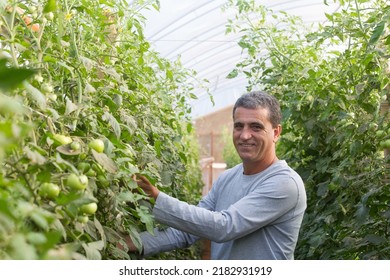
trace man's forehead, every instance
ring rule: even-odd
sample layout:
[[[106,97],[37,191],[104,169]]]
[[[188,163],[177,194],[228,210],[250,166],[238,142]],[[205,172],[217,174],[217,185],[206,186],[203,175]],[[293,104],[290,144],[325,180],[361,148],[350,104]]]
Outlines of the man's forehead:
[[[236,122],[247,122],[245,123],[252,122],[263,122],[268,120],[269,113],[267,109],[265,108],[261,108],[261,107],[254,109],[249,109],[241,107],[238,107],[235,112],[233,117],[233,121]]]
[[[235,119],[234,122],[235,124],[240,123],[256,124],[261,124],[265,122],[259,119]]]

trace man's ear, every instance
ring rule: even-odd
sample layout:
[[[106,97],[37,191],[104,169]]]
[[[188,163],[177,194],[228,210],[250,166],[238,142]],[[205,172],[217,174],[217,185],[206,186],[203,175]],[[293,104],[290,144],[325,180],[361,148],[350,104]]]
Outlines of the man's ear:
[[[275,144],[278,140],[281,134],[282,130],[282,126],[280,124],[275,128],[273,128],[274,134],[274,142]]]

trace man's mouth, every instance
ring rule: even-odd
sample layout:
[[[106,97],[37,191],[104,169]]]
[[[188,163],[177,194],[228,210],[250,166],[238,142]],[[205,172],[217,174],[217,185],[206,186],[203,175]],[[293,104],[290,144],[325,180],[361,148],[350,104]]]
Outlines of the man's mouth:
[[[240,148],[241,147],[245,147],[243,148],[248,147],[252,147],[256,145],[252,143],[239,143]]]

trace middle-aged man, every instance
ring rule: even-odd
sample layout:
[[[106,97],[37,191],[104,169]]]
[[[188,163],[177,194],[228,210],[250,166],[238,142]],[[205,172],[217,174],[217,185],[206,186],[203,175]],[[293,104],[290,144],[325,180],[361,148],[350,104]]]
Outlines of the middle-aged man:
[[[155,229],[155,235],[145,232],[141,233],[142,247],[142,255],[148,256],[161,252],[189,246],[199,239],[204,238],[211,240],[211,259],[263,259],[272,260],[285,259],[289,260],[294,259],[294,252],[306,205],[306,195],[304,185],[300,176],[283,160],[278,159],[276,152],[276,143],[282,131],[281,122],[281,113],[279,102],[272,96],[264,92],[250,92],[242,96],[237,100],[233,109],[234,128],[233,133],[233,142],[242,162],[236,166],[225,171],[217,180],[208,194],[195,206],[178,200],[160,191],[143,176],[139,176],[135,179],[140,187],[151,197],[155,199],[153,213],[157,221],[170,227],[164,230]],[[137,251],[130,237],[126,235],[125,240],[130,251]]]

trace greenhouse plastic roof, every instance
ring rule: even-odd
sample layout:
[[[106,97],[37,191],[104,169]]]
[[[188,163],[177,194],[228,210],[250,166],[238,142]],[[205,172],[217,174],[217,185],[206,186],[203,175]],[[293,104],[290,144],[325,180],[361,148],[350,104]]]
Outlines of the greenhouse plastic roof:
[[[142,12],[146,18],[145,34],[152,47],[164,57],[171,60],[176,60],[179,56],[184,67],[194,69],[197,73],[199,79],[205,79],[209,81],[208,87],[215,101],[215,105],[213,105],[207,92],[201,88],[194,90],[198,98],[191,103],[192,109],[192,116],[196,118],[226,107],[232,104],[245,91],[246,81],[242,76],[232,79],[226,79],[227,74],[232,70],[241,57],[241,49],[238,45],[239,35],[231,34],[225,35],[225,27],[228,18],[233,18],[233,14],[222,12],[221,7],[227,0],[160,0],[160,11],[146,9]],[[305,23],[322,22],[326,20],[325,14],[334,12],[339,7],[331,1],[326,6],[323,0],[264,0],[258,2],[274,11],[284,11],[290,14],[301,16]]]

